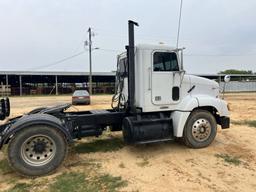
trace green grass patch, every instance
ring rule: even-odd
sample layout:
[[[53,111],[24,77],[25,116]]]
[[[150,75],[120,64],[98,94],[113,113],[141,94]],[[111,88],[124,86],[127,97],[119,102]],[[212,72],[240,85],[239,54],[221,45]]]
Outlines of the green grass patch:
[[[54,192],[64,192],[68,191],[77,192],[94,192],[99,191],[114,192],[118,190],[118,189],[127,185],[127,181],[123,181],[121,177],[114,177],[108,174],[100,176],[96,176],[91,178],[86,178],[85,174],[81,173],[69,172],[71,173],[65,173],[57,177],[56,176],[56,181],[52,184],[50,185],[49,190],[49,191]]]
[[[76,192],[83,191],[83,188],[84,190],[88,184],[89,183],[85,181],[85,175],[81,173],[74,173],[70,172],[72,173],[65,173],[57,177],[55,182],[49,186],[49,191],[56,192],[72,191]]]
[[[251,127],[256,127],[256,120],[246,120],[242,121],[232,121],[233,124],[238,125],[247,125]]]
[[[121,188],[127,186],[127,181],[123,181],[121,177],[115,177],[108,174],[99,174],[95,172],[91,172],[89,169],[87,173],[78,172],[66,172],[52,179],[49,184],[49,180],[40,180],[42,181],[34,180],[30,180],[29,183],[18,183],[14,182],[13,187],[5,192],[22,192],[39,191],[62,192],[96,192],[100,191],[109,192],[117,192]]]
[[[114,177],[108,174],[105,174],[105,175],[98,177],[98,182],[97,182],[97,178],[95,181],[98,183],[95,184],[98,184],[99,181],[99,185],[100,184],[102,188],[100,189],[105,189],[105,191],[114,192],[118,190],[120,188],[127,186],[127,181],[121,180],[123,179],[119,176],[120,177]]]
[[[3,160],[1,160],[0,163],[0,173],[2,174],[6,174],[14,172],[13,171],[9,165],[8,161],[5,159]]]
[[[221,158],[226,162],[230,164],[236,165],[237,166],[241,164],[241,159],[240,161],[239,157],[233,156],[231,156],[227,154],[218,154],[214,155],[218,158]]]
[[[8,192],[29,192],[32,186],[31,184],[23,183],[17,183],[16,185],[7,191]]]
[[[91,142],[86,143],[82,143],[76,144],[74,148],[76,152],[81,153],[88,153],[101,152],[105,152],[116,151],[124,147],[124,143],[122,139],[120,138],[109,138],[107,139],[98,139]]]

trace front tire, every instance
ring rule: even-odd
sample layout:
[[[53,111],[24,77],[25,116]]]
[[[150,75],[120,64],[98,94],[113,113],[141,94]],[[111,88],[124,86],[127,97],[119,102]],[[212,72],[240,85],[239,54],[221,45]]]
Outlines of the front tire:
[[[208,146],[212,143],[216,136],[217,132],[217,124],[214,116],[209,112],[205,110],[194,110],[190,115],[188,119],[184,128],[183,137],[184,142],[188,147],[193,148],[203,148]]]
[[[8,150],[8,160],[12,168],[16,171],[22,175],[27,176],[32,176],[32,177],[45,175],[50,173],[56,170],[61,164],[64,160],[66,156],[67,152],[67,143],[62,133],[55,129],[55,128],[44,125],[36,125],[38,126],[28,127],[16,133],[9,143]]]

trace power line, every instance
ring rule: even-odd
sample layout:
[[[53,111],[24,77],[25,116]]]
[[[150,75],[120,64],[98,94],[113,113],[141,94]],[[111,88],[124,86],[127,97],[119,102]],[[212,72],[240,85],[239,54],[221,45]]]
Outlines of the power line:
[[[68,57],[66,57],[62,59],[52,63],[44,65],[41,65],[37,67],[26,69],[29,70],[35,70],[43,68],[51,67],[62,63],[72,59],[81,55],[88,51],[89,50],[85,50],[83,51],[82,51],[76,54],[72,55]],[[97,49],[100,51],[113,52],[120,52],[124,50],[106,49],[99,48],[101,49]]]
[[[46,65],[42,65],[35,68],[31,68],[27,70],[35,70],[37,69],[50,67],[54,66],[69,60],[79,56],[85,53],[87,51],[83,51],[81,52],[80,52],[76,54],[70,56],[57,61]]]
[[[126,51],[124,50],[110,49],[101,48],[100,47],[99,51],[114,52],[121,52],[124,51],[122,52]]]
[[[256,56],[256,54],[243,54],[245,55],[239,54],[184,54],[184,56],[191,57],[241,57],[252,56]],[[34,70],[44,68],[51,67],[65,62],[81,55],[88,51],[89,50],[85,50],[83,51],[82,51],[73,55],[69,56],[55,62],[49,64],[43,65],[34,68],[26,69],[29,70]],[[113,49],[101,48],[97,50],[101,51],[112,52],[118,52],[120,53],[125,50],[123,50]]]

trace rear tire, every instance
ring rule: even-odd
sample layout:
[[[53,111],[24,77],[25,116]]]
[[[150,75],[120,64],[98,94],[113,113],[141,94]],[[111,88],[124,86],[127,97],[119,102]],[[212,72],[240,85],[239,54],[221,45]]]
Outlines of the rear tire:
[[[8,160],[12,168],[16,171],[22,175],[32,177],[45,175],[50,173],[56,170],[61,164],[64,160],[66,156],[67,152],[67,143],[64,135],[54,128],[44,125],[36,125],[38,126],[28,127],[16,133],[11,140],[8,147]]]
[[[214,116],[209,112],[205,110],[194,110],[190,115],[188,119],[184,128],[183,137],[184,142],[188,147],[193,148],[203,148],[208,146],[212,143],[216,136],[217,132],[217,124]]]

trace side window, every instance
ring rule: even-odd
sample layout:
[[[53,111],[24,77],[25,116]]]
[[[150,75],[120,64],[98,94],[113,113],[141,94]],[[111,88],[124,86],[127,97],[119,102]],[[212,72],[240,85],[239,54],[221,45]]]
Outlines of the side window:
[[[176,53],[164,52],[155,52],[153,56],[153,67],[154,71],[179,71],[179,69],[177,57]]]

